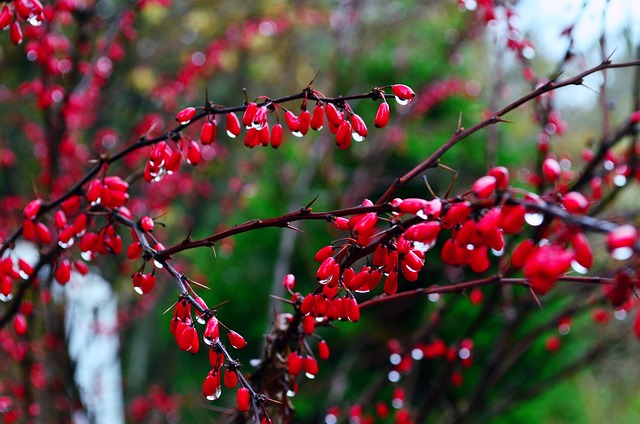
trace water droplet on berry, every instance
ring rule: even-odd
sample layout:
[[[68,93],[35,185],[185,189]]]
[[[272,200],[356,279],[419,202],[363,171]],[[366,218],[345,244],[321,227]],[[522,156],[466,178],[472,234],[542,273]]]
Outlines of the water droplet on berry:
[[[397,96],[395,96],[395,99],[398,104],[402,105],[406,105],[410,103],[411,101],[411,99],[402,99]]]
[[[352,133],[352,137],[354,141],[359,142],[360,142],[364,141],[366,137],[361,136],[361,135],[354,131]]]
[[[287,392],[287,396],[290,397],[294,397],[295,395],[295,391],[291,390],[288,390]]]
[[[6,302],[10,301],[13,297],[14,296],[10,293],[6,295],[0,293],[0,301]]]
[[[633,248],[629,247],[621,247],[619,248],[613,249],[611,252],[611,257],[614,259],[622,261],[623,260],[629,259],[633,254]]]
[[[303,136],[302,132],[298,131],[293,131],[292,134],[293,135],[296,137],[303,137]]]
[[[159,269],[162,269],[163,267],[163,266],[159,261],[155,260],[154,261],[154,266]]]
[[[134,290],[137,294],[141,295],[145,294],[144,293],[141,287],[137,286],[134,286]]]
[[[541,225],[544,219],[544,218],[543,214],[539,213],[526,213],[525,216],[525,221],[531,226],[535,227]]]
[[[428,295],[429,302],[430,301],[436,303],[440,298],[440,294],[436,293],[432,293]]]
[[[221,386],[218,386],[213,394],[209,396],[206,396],[206,399],[212,401],[217,400],[220,396],[222,391]]]
[[[66,249],[70,247],[74,244],[74,238],[70,238],[68,242],[65,243],[61,241],[58,241],[58,244],[61,248]]]
[[[617,320],[621,321],[626,319],[627,315],[627,314],[626,310],[622,309],[621,309],[614,311],[614,316]]]
[[[400,381],[400,373],[397,371],[393,370],[388,373],[388,380],[394,383]]]
[[[578,263],[578,262],[574,260],[571,262],[571,266],[574,271],[580,274],[586,274],[588,271],[588,269]]]

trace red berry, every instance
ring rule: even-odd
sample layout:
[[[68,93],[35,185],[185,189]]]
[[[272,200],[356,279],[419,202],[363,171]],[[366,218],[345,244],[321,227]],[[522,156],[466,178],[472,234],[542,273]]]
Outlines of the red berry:
[[[270,139],[269,141],[272,148],[276,149],[281,145],[283,137],[283,131],[282,126],[278,123],[273,126],[273,127],[271,131]]]
[[[288,355],[287,359],[288,373],[292,375],[298,375],[302,371],[303,365],[303,360],[297,352],[292,352]]]
[[[227,369],[225,372],[223,379],[225,386],[230,389],[236,387],[238,381],[237,372],[233,369]]]
[[[375,127],[380,128],[384,128],[388,124],[390,112],[389,111],[389,106],[387,102],[383,101],[379,106],[375,117],[374,122]]]
[[[292,274],[288,274],[284,277],[283,282],[283,288],[288,291],[290,291],[294,289],[295,285],[295,276]]]
[[[240,125],[240,121],[235,113],[231,112],[226,115],[226,123],[227,135],[231,138],[235,138],[239,135],[241,130]]]
[[[324,124],[324,110],[320,104],[316,104],[313,110],[311,118],[310,125],[311,129],[316,130],[314,131],[319,131],[323,128]]]
[[[13,325],[14,331],[18,336],[22,336],[26,334],[28,329],[26,317],[21,313],[19,313],[14,316],[13,321]]]
[[[402,105],[405,105],[411,102],[415,96],[415,94],[411,88],[405,85],[401,84],[396,84],[392,86],[392,90],[397,102]]]
[[[497,186],[497,179],[493,176],[487,175],[480,178],[472,185],[472,190],[478,199],[483,199],[487,198],[492,195]]]
[[[237,408],[240,413],[244,413],[249,410],[250,396],[249,390],[243,387],[238,389],[237,394]]]
[[[215,142],[217,126],[216,127],[215,121],[208,121],[203,124],[200,134],[200,141],[203,145],[207,145]]]
[[[258,109],[257,103],[253,102],[249,102],[243,114],[242,121],[242,125],[247,129],[252,127],[253,125],[254,116],[255,116]]]
[[[330,351],[327,342],[323,340],[320,340],[318,344],[318,352],[320,359],[324,360],[328,360],[330,355]]]
[[[196,109],[192,107],[187,107],[179,112],[176,116],[176,120],[181,124],[187,124],[194,117],[196,113]]]
[[[228,333],[228,335],[229,341],[232,346],[237,349],[241,349],[245,347],[247,343],[243,337],[238,333],[232,330],[231,329]]]
[[[547,180],[552,183],[556,182],[560,176],[562,171],[558,161],[553,158],[546,158],[543,163],[542,168],[543,174]]]
[[[143,216],[140,221],[141,227],[144,232],[148,232],[153,231],[154,227],[154,222],[152,218],[148,216]]]

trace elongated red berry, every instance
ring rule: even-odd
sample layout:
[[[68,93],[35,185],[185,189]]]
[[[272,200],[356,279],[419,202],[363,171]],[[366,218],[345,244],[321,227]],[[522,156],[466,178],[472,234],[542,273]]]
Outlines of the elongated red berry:
[[[327,342],[324,340],[320,340],[318,344],[318,354],[321,360],[328,360],[330,356],[330,351]]]
[[[13,325],[14,331],[18,336],[22,336],[26,334],[28,329],[26,317],[21,313],[19,313],[14,316],[13,321]]]
[[[10,39],[12,43],[18,45],[22,43],[23,39],[23,34],[22,29],[20,25],[17,21],[14,21],[10,26]]]
[[[341,113],[337,110],[336,106],[331,103],[325,103],[324,109],[327,119],[332,126],[338,126],[342,123],[344,119]]]
[[[292,133],[293,134],[298,137],[302,136],[302,132],[301,134],[299,130],[300,123],[298,119],[294,113],[290,111],[286,111],[285,114],[285,122],[288,128]]]
[[[390,112],[389,111],[389,106],[387,102],[383,101],[379,106],[375,117],[374,122],[375,127],[380,128],[384,128],[388,124]]]
[[[241,349],[245,347],[247,343],[243,337],[238,333],[232,330],[231,329],[228,333],[228,338],[230,343],[233,347],[237,349]]]
[[[201,158],[201,153],[199,145],[194,141],[190,140],[187,145],[186,161],[190,165],[195,166],[200,162]]]
[[[310,128],[316,131],[320,131],[324,125],[324,109],[320,104],[316,104],[313,110],[310,123]]]
[[[483,199],[489,197],[493,193],[497,186],[497,179],[493,176],[488,175],[478,179],[472,186],[472,190],[478,199]]]
[[[415,94],[411,88],[403,84],[396,84],[392,86],[392,91],[395,97],[397,102],[402,105],[405,105],[411,102],[415,96]]]
[[[141,227],[144,232],[148,232],[153,231],[154,227],[154,222],[152,218],[148,216],[143,216],[141,219],[140,223]]]
[[[240,121],[235,113],[231,112],[226,115],[226,123],[227,135],[231,138],[235,138],[239,135],[241,130],[240,125]]]
[[[404,239],[412,241],[418,241],[423,243],[428,244],[432,243],[437,237],[440,231],[441,227],[440,223],[437,221],[432,221],[428,222],[425,222],[414,225],[407,230],[404,234]]]
[[[27,204],[27,205],[24,209],[24,210],[23,214],[25,219],[32,220],[36,218],[39,211],[42,203],[41,199],[35,199]]]
[[[288,355],[287,359],[288,373],[292,375],[298,375],[302,371],[303,365],[303,360],[301,356],[296,352],[292,352]]]
[[[214,121],[208,121],[203,124],[200,134],[200,142],[204,145],[212,144],[216,138],[217,127]]]
[[[221,393],[220,386],[220,374],[219,370],[215,369],[208,374],[204,381],[202,391],[207,400],[217,400]]]
[[[236,387],[238,380],[238,378],[237,373],[235,369],[227,369],[225,372],[223,379],[225,387],[229,388],[230,389]]]
[[[238,389],[237,394],[237,406],[238,410],[240,413],[244,413],[248,411],[249,410],[250,398],[250,394],[248,389],[243,387]]]
[[[0,30],[3,30],[9,26],[13,20],[13,15],[7,4],[4,4],[1,10],[0,11]]]
[[[196,113],[196,109],[193,107],[189,107],[182,109],[176,116],[176,120],[183,125],[188,123],[194,117]]]
[[[71,266],[70,262],[65,259],[59,262],[54,272],[54,276],[57,282],[63,285],[67,283],[70,280]]]
[[[253,123],[254,117],[258,109],[257,103],[253,102],[249,102],[243,114],[242,121],[242,125],[247,129],[252,127]]]
[[[367,136],[368,132],[366,125],[360,116],[355,114],[351,114],[350,121],[352,128],[352,136],[355,141],[360,142],[364,140]]]
[[[307,134],[310,127],[311,118],[311,114],[308,110],[304,109],[300,113],[298,117],[299,127],[298,125],[298,130],[301,135],[305,135]]]
[[[344,120],[340,125],[336,134],[336,139],[335,137],[336,144],[340,149],[345,150],[349,148],[351,142],[352,134],[352,127],[348,120]]]
[[[333,255],[333,246],[329,245],[325,246],[317,251],[314,258],[316,262],[322,262],[328,257]]]
[[[273,126],[273,127],[271,131],[270,139],[269,141],[272,148],[276,149],[281,145],[283,137],[283,130],[282,125],[278,123]]]

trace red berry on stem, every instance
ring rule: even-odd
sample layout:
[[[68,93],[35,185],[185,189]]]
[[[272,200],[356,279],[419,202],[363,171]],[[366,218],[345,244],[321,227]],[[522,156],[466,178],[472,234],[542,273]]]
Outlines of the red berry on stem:
[[[226,123],[227,135],[231,138],[235,138],[239,135],[241,130],[240,125],[240,121],[235,113],[231,112],[226,115]]]
[[[214,121],[208,121],[203,124],[200,134],[200,141],[203,145],[207,145],[213,143],[216,138],[216,125]]]
[[[237,408],[240,413],[244,413],[249,410],[250,398],[250,391],[246,388],[243,387],[238,389],[237,394]]]
[[[389,106],[387,102],[383,101],[379,106],[375,117],[374,122],[375,127],[380,128],[384,128],[388,124],[390,112],[389,111]]]
[[[319,131],[323,128],[324,124],[324,109],[320,104],[316,104],[313,110],[311,118],[310,125],[311,129],[316,130],[314,131]]]
[[[196,109],[193,107],[188,107],[186,108],[181,110],[176,116],[176,120],[181,124],[187,124],[194,117],[196,113]]]
[[[273,126],[273,127],[271,131],[270,139],[269,141],[272,148],[276,149],[281,145],[283,137],[283,130],[282,126],[278,123]]]
[[[258,109],[257,103],[253,102],[249,102],[243,114],[242,121],[242,125],[247,129],[252,127],[253,123],[254,117]]]
[[[247,343],[243,337],[238,333],[232,330],[231,329],[228,333],[228,338],[230,343],[233,347],[237,349],[241,349],[245,347]]]
[[[395,97],[397,102],[402,105],[405,105],[411,102],[415,98],[415,94],[411,88],[403,84],[396,84],[392,86],[392,91]]]

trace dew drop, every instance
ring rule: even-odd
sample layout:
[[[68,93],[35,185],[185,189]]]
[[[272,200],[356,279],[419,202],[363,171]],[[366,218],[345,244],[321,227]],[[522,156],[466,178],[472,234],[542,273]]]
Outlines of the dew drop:
[[[144,293],[141,287],[137,286],[134,286],[134,291],[140,295],[143,295]]]
[[[618,187],[623,187],[626,183],[626,178],[624,175],[618,174],[613,179],[613,183]]]
[[[403,404],[403,402],[402,400],[398,398],[394,398],[391,403],[393,408],[398,409],[402,408]]]
[[[428,297],[429,301],[433,302],[437,302],[440,298],[440,294],[436,293],[432,293],[428,295]]]
[[[567,335],[570,331],[570,325],[566,324],[561,324],[558,328],[559,334],[563,335]]]
[[[31,26],[37,27],[41,25],[42,23],[42,22],[39,17],[40,16],[35,15],[31,17],[27,19],[27,20]]]
[[[227,131],[227,135],[231,138],[236,138],[236,135],[230,131],[228,129]]]
[[[614,169],[615,167],[615,163],[609,160],[605,160],[603,164],[605,169],[610,171]]]
[[[359,142],[360,142],[364,141],[366,137],[361,136],[361,135],[354,131],[352,133],[352,137],[354,141]]]
[[[287,394],[288,397],[294,397],[295,395],[295,391],[291,390],[288,390],[286,394]]]
[[[180,121],[181,126],[182,125],[185,125],[189,123],[190,121],[191,120],[188,120],[184,121]]]
[[[574,261],[571,262],[571,266],[574,271],[580,274],[586,274],[588,270],[588,269],[579,264],[578,262],[574,260]]]
[[[325,424],[336,424],[338,421],[336,416],[332,414],[327,414],[325,417],[325,421],[324,419]]]
[[[0,294],[0,301],[6,302],[10,301],[13,297],[13,296],[10,292],[8,295]]]
[[[406,105],[410,103],[411,101],[411,99],[402,99],[397,96],[395,96],[395,99],[398,104],[402,105]]]
[[[19,272],[20,277],[25,280],[29,278],[29,275],[23,271],[21,269]]]
[[[205,344],[210,345],[214,344],[213,343],[213,339],[206,337],[203,336],[203,340]]]
[[[296,137],[303,137],[303,134],[299,131],[293,131],[292,134]]]
[[[315,375],[311,374],[307,372],[305,372],[305,376],[309,379],[315,379]]]
[[[402,359],[401,357],[402,356],[397,353],[394,353],[390,355],[389,360],[392,365],[396,365],[400,364]]]
[[[504,247],[500,250],[491,249],[492,254],[497,257],[499,257],[503,256],[505,251]]]
[[[458,353],[458,356],[463,360],[468,359],[471,355],[471,351],[467,348],[461,348]]]
[[[611,251],[611,257],[616,260],[620,260],[620,261],[628,259],[633,255],[633,249],[630,247],[621,247]]]
[[[526,213],[525,216],[525,221],[531,226],[535,227],[541,225],[544,219],[544,218],[543,214],[539,213]]]
[[[216,400],[220,397],[222,390],[220,384],[216,389],[215,393],[211,395],[206,397],[206,399],[212,401]]]
[[[627,318],[627,314],[626,310],[622,309],[620,309],[615,311],[614,312],[614,316],[617,320],[621,321]]]
[[[264,124],[256,122],[253,122],[250,128],[252,127],[259,131],[263,129],[264,128]]]
[[[203,315],[201,314],[197,314],[196,317],[196,321],[200,324],[205,324],[206,322]]]
[[[417,361],[423,359],[424,357],[424,353],[421,349],[417,348],[415,348],[411,351],[411,355],[412,359],[417,360]]]
[[[154,266],[159,269],[162,269],[163,267],[163,265],[159,262],[156,260],[154,260]]]
[[[92,257],[92,252],[90,251],[85,251],[81,252],[81,257],[86,261],[91,261]]]
[[[68,242],[66,243],[61,242],[63,241],[58,241],[58,244],[61,248],[66,249],[70,247],[74,244],[74,238],[70,238]]]
[[[397,371],[393,370],[388,373],[388,377],[389,381],[394,382],[394,383],[400,381],[400,373]]]

